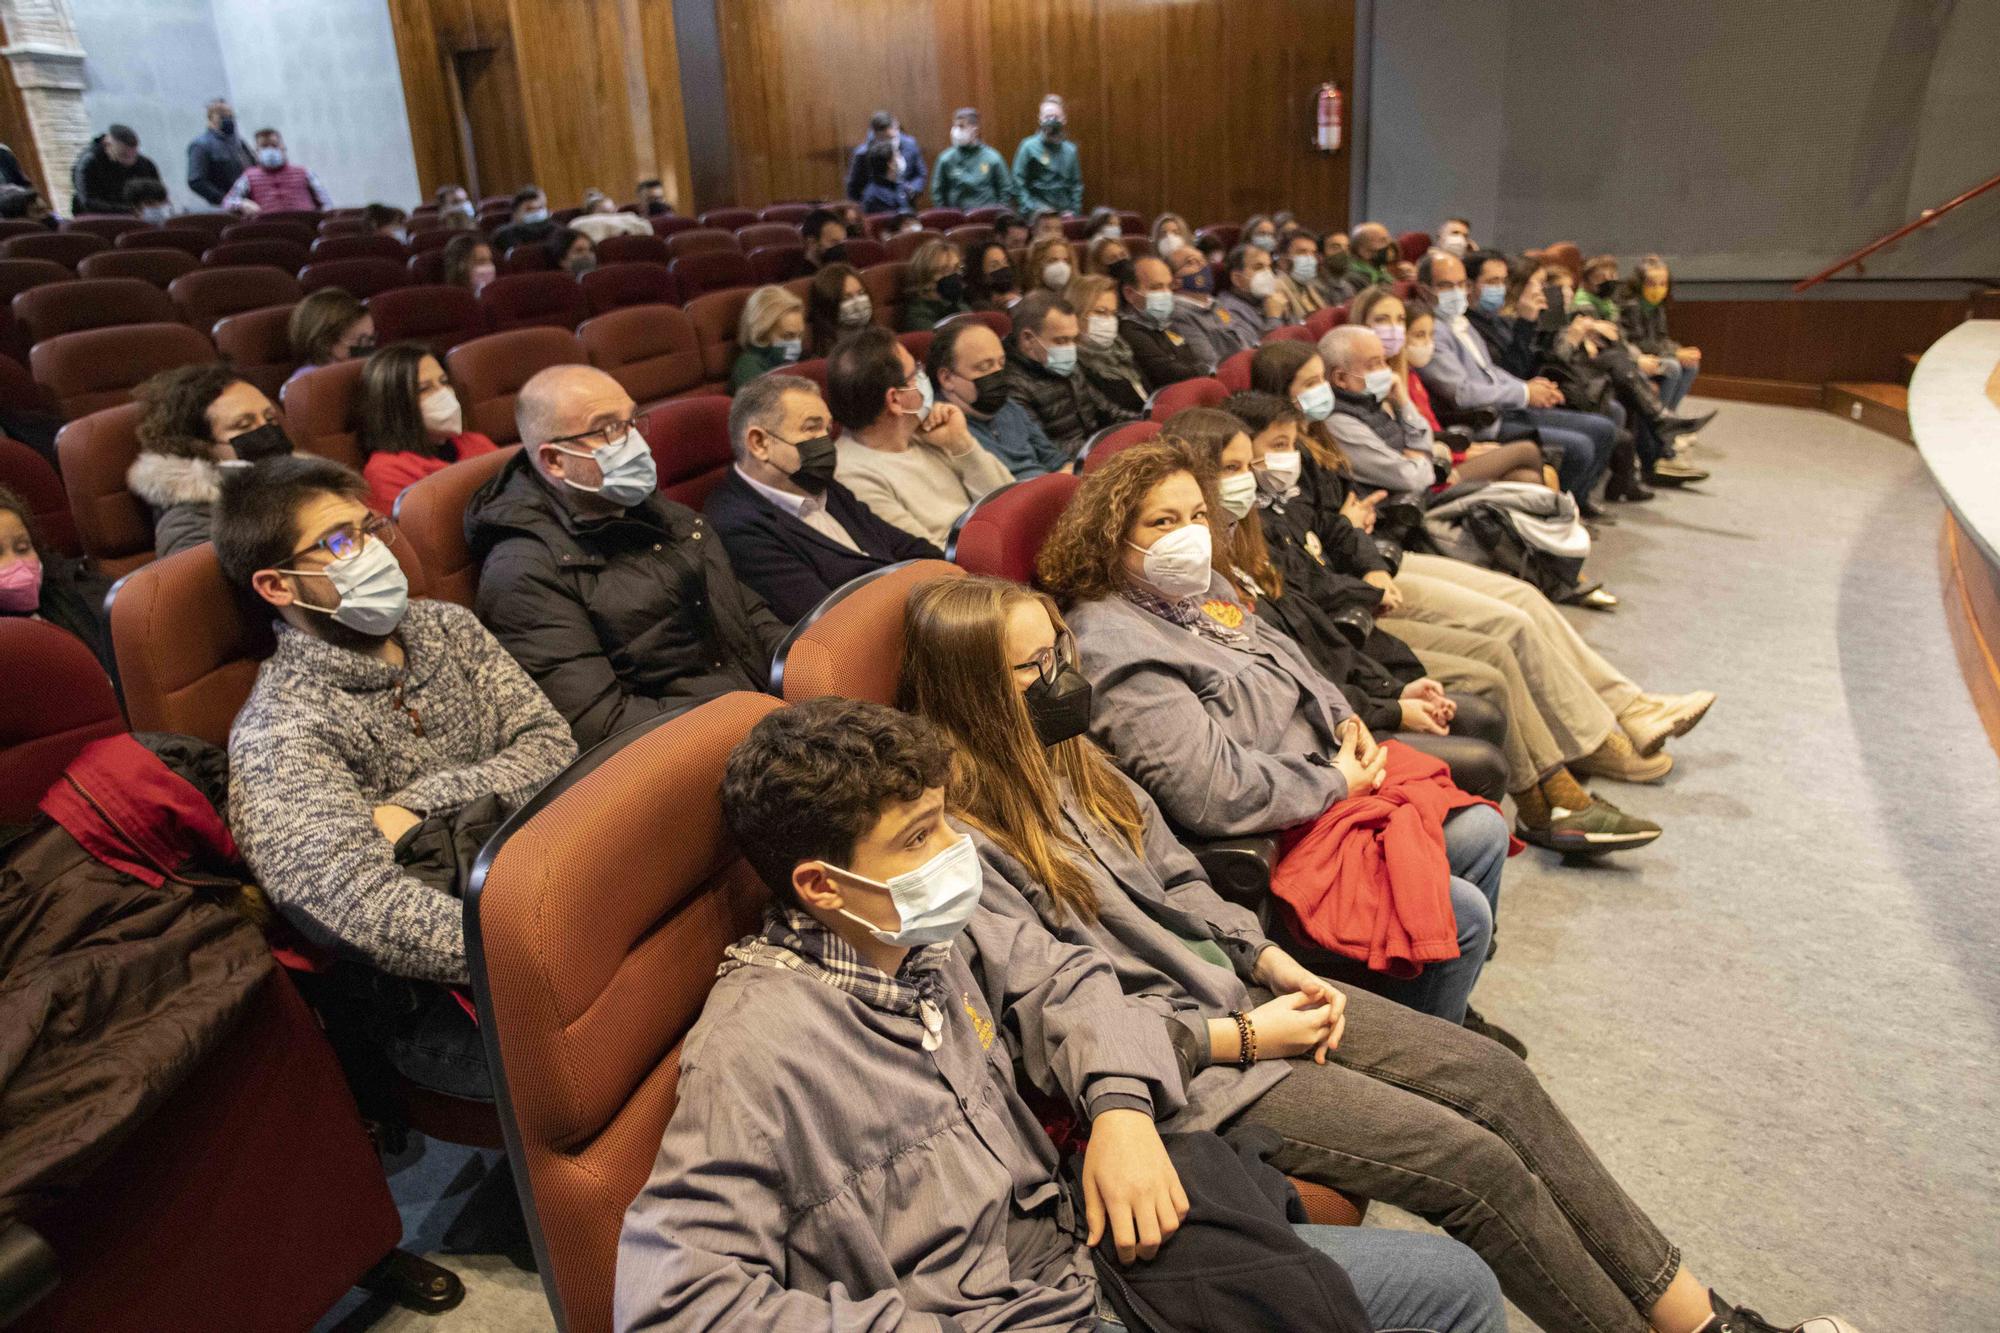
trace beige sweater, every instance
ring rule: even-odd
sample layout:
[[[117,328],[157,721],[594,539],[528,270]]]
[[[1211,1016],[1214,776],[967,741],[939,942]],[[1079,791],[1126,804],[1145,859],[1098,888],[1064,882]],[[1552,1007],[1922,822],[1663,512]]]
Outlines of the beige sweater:
[[[970,505],[989,492],[1014,480],[1007,466],[981,446],[953,458],[916,442],[901,453],[876,450],[848,436],[839,440],[836,478],[883,520],[944,548],[953,523]]]

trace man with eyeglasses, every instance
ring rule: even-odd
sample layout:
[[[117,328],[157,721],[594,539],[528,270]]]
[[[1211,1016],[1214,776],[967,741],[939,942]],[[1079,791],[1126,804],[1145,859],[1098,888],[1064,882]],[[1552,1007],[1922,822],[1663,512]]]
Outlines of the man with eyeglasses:
[[[393,549],[395,526],[368,509],[365,479],[335,462],[308,455],[288,455],[225,472],[211,528],[216,556],[227,581],[276,617],[276,643],[230,733],[229,820],[239,848],[277,912],[313,945],[386,976],[356,988],[386,1000],[368,1025],[397,1071],[425,1086],[466,1097],[492,1097],[477,1031],[452,988],[468,983],[461,901],[444,887],[410,872],[397,853],[420,823],[449,819],[490,795],[508,812],[522,804],[577,754],[568,729],[542,693],[468,610],[441,600],[413,600]]]
[[[480,618],[546,692],[585,748],[625,729],[734,691],[766,689],[772,655],[787,628],[732,571],[722,544],[699,514],[658,494],[654,459],[634,420],[634,403],[614,378],[589,366],[563,365],[541,371],[523,387],[515,407],[523,449],[472,499],[466,514],[466,540],[482,568],[474,607]]]

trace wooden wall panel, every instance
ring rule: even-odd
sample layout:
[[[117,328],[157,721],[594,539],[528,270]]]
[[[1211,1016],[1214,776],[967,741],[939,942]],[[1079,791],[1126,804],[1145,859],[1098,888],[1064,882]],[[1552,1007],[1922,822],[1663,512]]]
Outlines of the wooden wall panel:
[[[627,196],[637,175],[625,69],[619,0],[507,0],[515,49],[528,54],[519,59],[525,120],[537,181],[557,208],[579,201],[586,188],[599,187],[620,198]]]
[[[1669,320],[1676,340],[1702,348],[1704,375],[1815,385],[1843,381],[1903,383],[1907,373],[1905,353],[1920,352],[1966,317],[1969,306],[1966,300],[1746,299],[1675,302]]]

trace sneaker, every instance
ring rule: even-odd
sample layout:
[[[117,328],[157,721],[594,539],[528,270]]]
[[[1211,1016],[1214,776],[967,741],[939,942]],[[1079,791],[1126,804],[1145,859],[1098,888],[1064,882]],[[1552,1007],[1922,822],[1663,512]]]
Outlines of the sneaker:
[[[1654,466],[1652,479],[1658,484],[1676,486],[1708,480],[1712,476],[1710,472],[1677,458],[1662,458]]]
[[[1674,734],[1674,719],[1643,695],[1617,717],[1618,724],[1638,756],[1653,756]]]
[[[1649,755],[1642,755],[1622,732],[1615,731],[1597,751],[1570,766],[1572,772],[1580,776],[1591,776],[1632,783],[1653,783],[1663,780],[1674,768],[1674,758],[1660,749]]]
[[[1462,1025],[1467,1030],[1487,1038],[1501,1045],[1520,1058],[1525,1059],[1528,1053],[1524,1043],[1505,1029],[1487,1020],[1475,1009],[1468,1006]]]
[[[1586,809],[1574,810],[1559,806],[1552,808],[1550,823],[1541,829],[1521,822],[1517,827],[1517,835],[1528,843],[1565,854],[1596,855],[1638,848],[1655,841],[1664,831],[1655,823],[1626,814],[1599,796]]]
[[[1717,695],[1711,691],[1696,691],[1677,695],[1641,694],[1641,700],[1669,723],[1672,735],[1678,737],[1686,734],[1698,724],[1716,701]]]
[[[1711,1304],[1716,1315],[1696,1333],[1858,1333],[1854,1326],[1836,1316],[1816,1316],[1794,1326],[1773,1325],[1754,1310],[1731,1305],[1711,1290]]]

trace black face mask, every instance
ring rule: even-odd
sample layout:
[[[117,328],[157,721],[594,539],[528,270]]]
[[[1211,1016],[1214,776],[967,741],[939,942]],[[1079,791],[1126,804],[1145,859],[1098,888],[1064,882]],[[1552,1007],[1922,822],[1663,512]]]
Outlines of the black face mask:
[[[1048,140],[1057,140],[1062,136],[1065,126],[1062,120],[1051,118],[1040,121],[1040,133]]]
[[[236,134],[236,119],[232,116],[225,116],[218,119],[217,130],[221,135],[232,137]]]
[[[669,206],[664,200],[654,199],[647,202],[646,211],[649,216],[655,216],[669,212]]]
[[[975,388],[975,397],[972,406],[973,410],[983,416],[992,416],[1009,400],[1005,382],[1006,373],[1003,368],[971,380]]]
[[[1006,292],[1014,289],[1015,279],[1011,266],[1003,266],[986,274],[986,285],[991,292]]]
[[[1324,257],[1321,264],[1321,272],[1334,277],[1344,276],[1348,270],[1350,258],[1346,250],[1332,250]]]
[[[1088,679],[1074,667],[1063,667],[1052,683],[1039,678],[1024,692],[1024,701],[1038,739],[1046,748],[1084,733],[1089,724],[1092,687]]]
[[[837,462],[837,446],[830,436],[823,435],[798,442],[793,446],[800,455],[800,466],[789,474],[790,478],[809,494],[818,495],[823,493],[834,478]]]
[[[1134,287],[1137,282],[1134,261],[1129,258],[1114,262],[1108,268],[1106,273],[1123,287]]]
[[[847,253],[844,243],[839,243],[822,250],[821,259],[822,264],[842,263],[846,261]]]
[[[1609,299],[1613,297],[1617,289],[1618,284],[1616,279],[1606,279],[1594,285],[1593,290],[1598,297],[1605,299]]]
[[[268,423],[236,436],[229,442],[241,461],[255,462],[272,457],[291,454],[295,448],[281,425]]]
[[[958,303],[964,298],[964,281],[958,273],[950,273],[938,279],[936,289],[940,298],[947,302]]]

